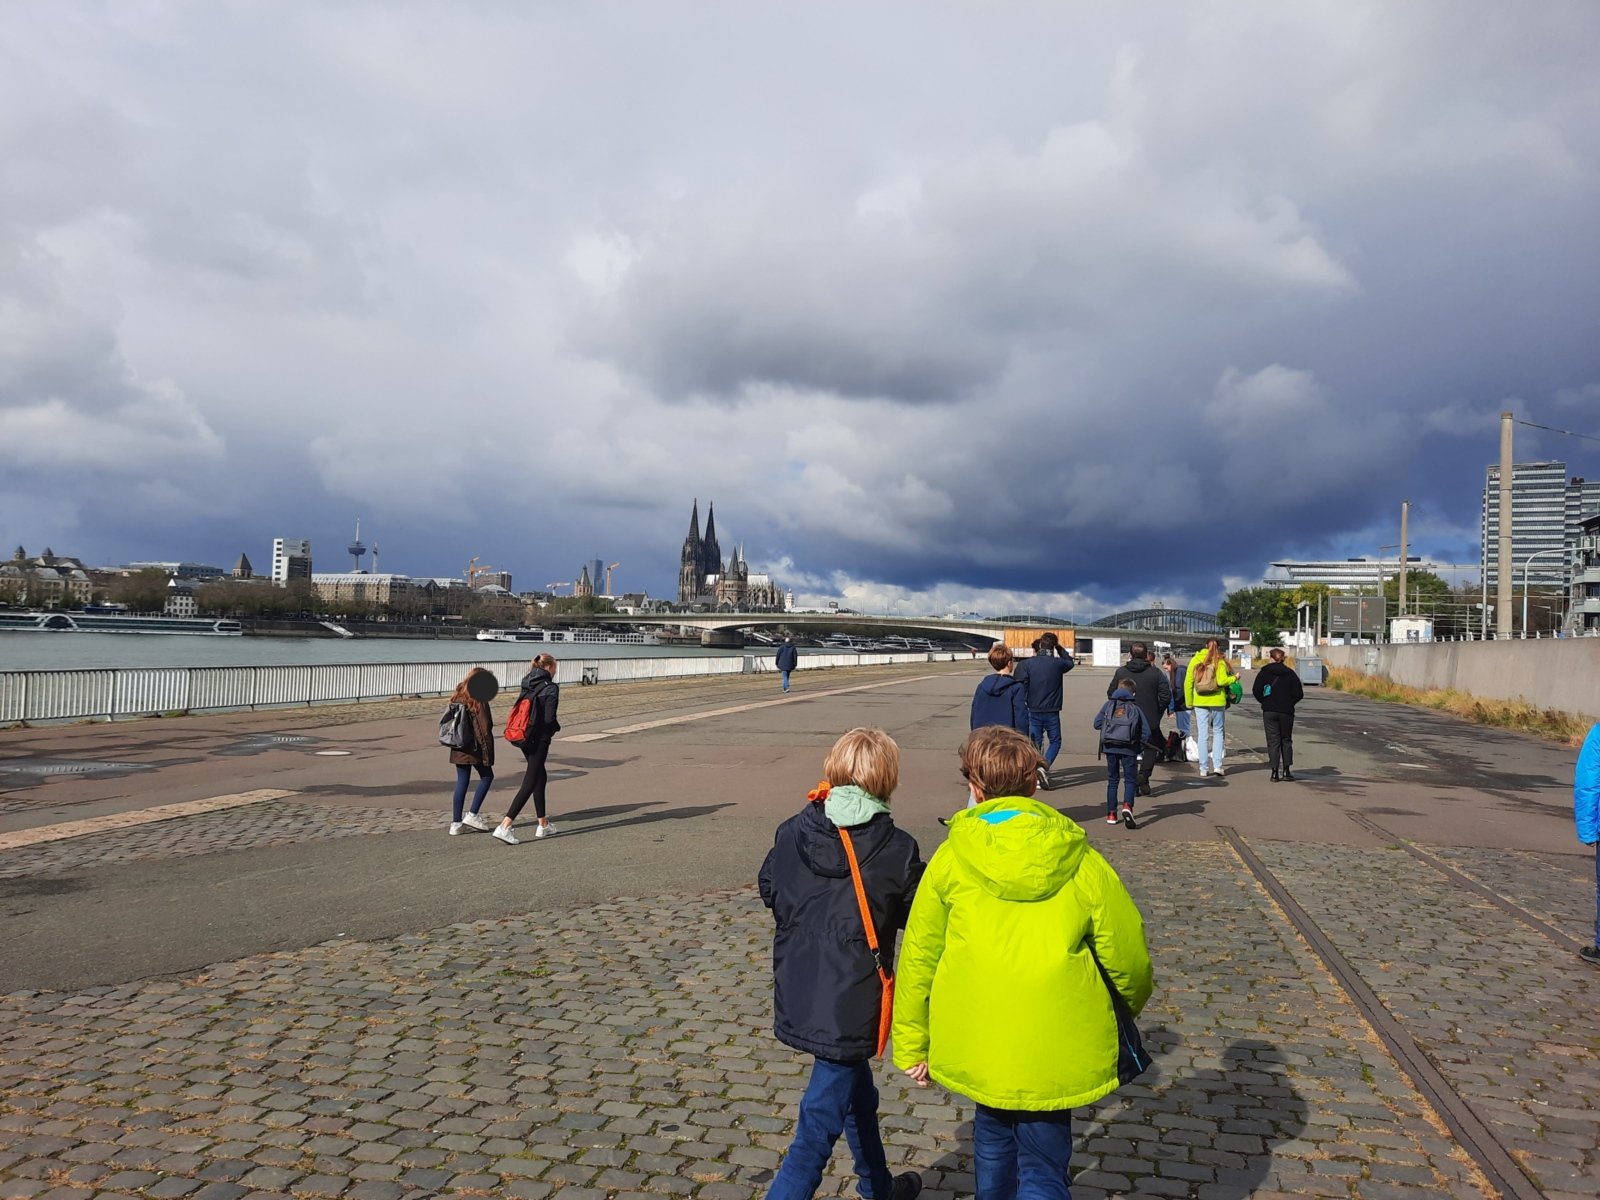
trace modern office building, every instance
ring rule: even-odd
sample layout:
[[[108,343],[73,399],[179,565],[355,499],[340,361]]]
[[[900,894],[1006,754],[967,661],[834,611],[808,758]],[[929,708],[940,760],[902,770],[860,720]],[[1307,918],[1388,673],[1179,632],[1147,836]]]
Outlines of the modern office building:
[[[1573,576],[1566,627],[1569,632],[1600,636],[1600,511],[1593,511],[1580,520],[1573,556]]]
[[[161,569],[171,578],[194,581],[209,581],[222,578],[227,572],[221,567],[192,562],[156,561],[151,560],[127,563],[126,571],[135,572],[148,569]]]
[[[1283,589],[1292,589],[1305,584],[1324,584],[1339,590],[1353,590],[1364,587],[1377,587],[1381,581],[1397,576],[1400,568],[1400,558],[1357,557],[1344,559],[1320,560],[1277,560],[1271,563],[1263,578],[1262,586]],[[1449,565],[1424,559],[1415,555],[1407,555],[1407,570],[1423,570],[1442,575]]]
[[[308,539],[275,538],[273,544],[271,579],[275,586],[283,587],[292,579],[312,579],[311,545]]]
[[[1566,588],[1570,575],[1570,562],[1583,516],[1600,504],[1600,481],[1591,482],[1579,477],[1568,480],[1566,462],[1555,460],[1512,464],[1512,584],[1519,585],[1525,580],[1534,588]],[[1491,589],[1499,585],[1499,538],[1500,534],[1499,465],[1487,467],[1481,521],[1486,579]]]

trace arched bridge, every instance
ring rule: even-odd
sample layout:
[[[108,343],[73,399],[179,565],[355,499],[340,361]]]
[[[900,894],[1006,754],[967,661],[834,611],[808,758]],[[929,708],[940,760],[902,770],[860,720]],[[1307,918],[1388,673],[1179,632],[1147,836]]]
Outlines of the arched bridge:
[[[1098,628],[1191,634],[1221,634],[1225,631],[1216,614],[1197,611],[1165,608],[1146,608],[1116,613],[1090,622],[1086,628]]]
[[[778,612],[760,613],[702,612],[628,615],[620,614],[594,614],[586,619],[599,623],[671,627],[712,632],[777,626],[815,631],[869,628],[884,633],[931,635],[960,635],[987,641],[1000,640],[1006,627],[1004,623],[970,619],[834,613]]]

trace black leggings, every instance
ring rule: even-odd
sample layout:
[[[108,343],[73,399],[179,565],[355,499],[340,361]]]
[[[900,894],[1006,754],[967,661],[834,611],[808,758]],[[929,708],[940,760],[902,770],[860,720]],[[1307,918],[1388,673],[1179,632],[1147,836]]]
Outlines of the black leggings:
[[[541,820],[546,818],[546,789],[548,778],[546,762],[552,739],[549,735],[539,736],[520,747],[527,761],[525,774],[506,815],[507,820],[514,821],[532,795],[536,816]]]

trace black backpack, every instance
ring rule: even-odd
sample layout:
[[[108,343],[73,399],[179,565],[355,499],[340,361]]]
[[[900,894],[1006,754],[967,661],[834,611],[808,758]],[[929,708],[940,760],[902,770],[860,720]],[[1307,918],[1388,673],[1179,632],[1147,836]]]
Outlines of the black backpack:
[[[440,718],[438,739],[440,744],[455,750],[466,750],[472,746],[473,738],[470,721],[466,706],[452,701]]]
[[[1109,748],[1130,748],[1139,744],[1138,727],[1139,710],[1134,700],[1108,700],[1106,717],[1102,720],[1102,744]]]

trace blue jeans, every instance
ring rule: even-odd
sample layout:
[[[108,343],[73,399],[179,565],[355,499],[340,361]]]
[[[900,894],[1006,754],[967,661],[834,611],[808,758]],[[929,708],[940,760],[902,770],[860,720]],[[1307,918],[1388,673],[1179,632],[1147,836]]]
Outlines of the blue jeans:
[[[866,1200],[888,1200],[892,1183],[878,1127],[878,1097],[870,1061],[840,1062],[817,1058],[799,1109],[793,1141],[767,1193],[768,1200],[811,1200],[819,1187],[838,1136],[843,1131],[854,1157],[858,1194]]]
[[[1070,1200],[1071,1110],[1029,1112],[995,1109],[979,1104],[974,1117],[974,1168],[977,1200]]]
[[[1222,769],[1225,749],[1224,741],[1226,708],[1222,706],[1210,707],[1201,706],[1192,710],[1195,718],[1199,757],[1198,765],[1201,771]],[[1210,764],[1208,769],[1208,740],[1210,744]]]
[[[1186,709],[1173,710],[1176,728],[1180,735],[1186,738],[1191,735],[1190,711]]]
[[[1119,773],[1122,785],[1122,803],[1132,809],[1135,799],[1137,758],[1135,754],[1106,750],[1105,755],[1107,774],[1107,812],[1113,813],[1117,812]]]
[[[782,691],[787,692],[790,687],[790,671],[784,669],[781,674]]]
[[[470,766],[457,765],[457,780],[452,801],[452,823],[460,823],[463,815],[463,806],[469,782],[474,768]],[[493,779],[493,770],[489,767],[478,767],[479,780],[470,810],[475,815],[482,805]]]
[[[1059,711],[1037,712],[1030,710],[1028,714],[1029,728],[1029,735],[1036,747],[1040,749],[1048,767],[1053,763],[1059,752],[1061,744],[1060,715]],[[1043,743],[1048,736],[1048,747]]]

